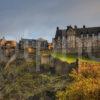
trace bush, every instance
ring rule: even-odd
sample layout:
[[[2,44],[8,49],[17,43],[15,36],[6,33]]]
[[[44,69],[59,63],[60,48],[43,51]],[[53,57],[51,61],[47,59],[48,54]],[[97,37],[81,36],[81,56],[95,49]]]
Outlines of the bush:
[[[100,67],[94,66],[92,66],[91,70],[88,66],[84,71],[85,72],[77,73],[74,69],[70,75],[71,78],[73,78],[73,81],[67,86],[66,86],[65,90],[59,91],[57,92],[57,96],[58,100],[100,100]]]

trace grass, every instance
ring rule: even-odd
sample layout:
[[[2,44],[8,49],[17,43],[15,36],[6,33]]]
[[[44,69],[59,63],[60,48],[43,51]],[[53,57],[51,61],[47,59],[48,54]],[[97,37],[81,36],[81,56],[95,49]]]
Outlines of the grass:
[[[84,62],[93,63],[100,64],[100,62],[90,59],[85,59],[79,58],[80,61]]]
[[[70,63],[68,64],[76,62],[77,56],[68,54],[68,55],[63,54],[59,53],[53,53],[52,55],[53,57],[65,62]]]
[[[62,61],[66,62],[70,64],[76,62],[77,58],[81,61],[92,63],[100,63],[100,62],[98,62],[89,58],[83,57],[79,57],[73,54],[68,54],[56,53],[52,53],[52,57],[56,58]]]

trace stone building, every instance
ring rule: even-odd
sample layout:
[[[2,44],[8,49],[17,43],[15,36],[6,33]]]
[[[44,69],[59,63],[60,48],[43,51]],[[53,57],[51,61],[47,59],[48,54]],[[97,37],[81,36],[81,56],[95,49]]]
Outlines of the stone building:
[[[48,43],[48,50],[53,50],[53,44],[52,43]]]
[[[13,40],[6,40],[5,38],[1,38],[3,39],[0,39],[0,61],[5,61],[9,59],[15,54],[16,50],[16,46],[17,42]]]
[[[19,41],[18,48],[20,49],[18,49],[20,53],[21,57],[28,58],[30,59],[28,60],[32,59],[36,59],[34,58],[36,55],[36,51],[38,50],[42,51],[40,50],[44,50],[48,49],[48,44],[47,40],[45,40],[41,38],[37,39],[38,40],[34,39],[22,39]]]
[[[77,26],[71,27],[73,26],[67,26],[67,29],[59,29],[59,27],[57,27],[55,38],[53,38],[53,47],[55,52],[70,53],[74,53],[85,54],[90,53],[98,55],[99,54],[100,56],[100,27],[92,27],[86,28],[88,27],[83,26],[83,28],[78,28]]]
[[[5,38],[1,38],[3,39],[0,39],[0,61],[8,61],[11,57],[15,55],[15,57],[19,58],[17,59],[22,59],[24,58],[30,61],[31,60],[36,59],[36,53],[40,54],[39,53],[39,52],[44,50],[48,50],[48,44],[47,40],[45,40],[41,38],[37,39],[38,40],[34,39],[22,39],[17,43],[16,41],[12,40],[6,40]]]

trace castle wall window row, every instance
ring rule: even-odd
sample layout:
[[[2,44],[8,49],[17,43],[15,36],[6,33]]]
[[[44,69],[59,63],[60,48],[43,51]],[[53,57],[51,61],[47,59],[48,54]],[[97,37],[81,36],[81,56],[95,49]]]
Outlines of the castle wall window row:
[[[59,29],[59,27],[57,27],[56,33],[54,39],[53,37],[53,41],[54,51],[61,51],[61,52],[65,49],[66,52],[68,52],[70,48],[70,52],[73,53],[73,51],[74,51],[78,52],[78,48],[85,49],[83,48],[87,49],[90,48],[94,49],[95,53],[97,49],[100,49],[100,27],[88,27],[88,28],[84,26],[82,27],[84,28],[78,28],[77,26],[73,28],[72,26],[68,26],[67,29]],[[84,51],[87,52],[87,51],[88,50]]]

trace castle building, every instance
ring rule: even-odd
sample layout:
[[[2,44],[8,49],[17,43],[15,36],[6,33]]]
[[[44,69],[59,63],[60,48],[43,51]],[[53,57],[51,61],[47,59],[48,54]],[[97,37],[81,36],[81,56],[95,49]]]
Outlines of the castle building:
[[[67,29],[59,29],[59,27],[57,27],[56,34],[54,38],[53,39],[53,47],[55,52],[70,53],[80,53],[85,54],[90,53],[100,55],[100,27],[88,27],[88,28],[84,26],[81,28],[76,27],[78,26],[71,27],[73,26],[67,26]]]

